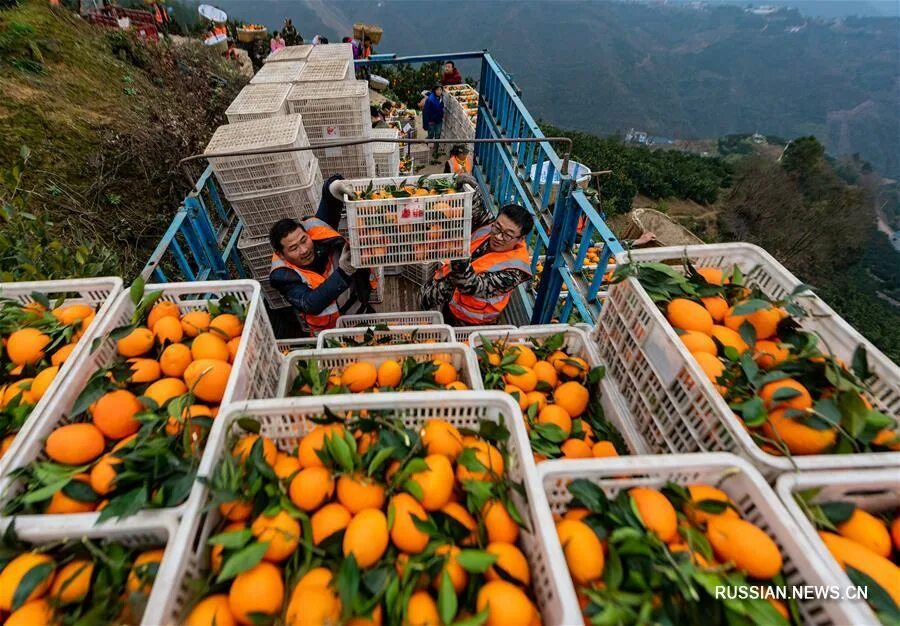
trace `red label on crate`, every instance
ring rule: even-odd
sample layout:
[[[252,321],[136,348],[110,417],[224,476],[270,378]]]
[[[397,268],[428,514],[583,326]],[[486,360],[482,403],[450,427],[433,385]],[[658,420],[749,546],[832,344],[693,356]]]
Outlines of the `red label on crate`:
[[[423,222],[425,217],[425,212],[421,200],[416,199],[412,199],[397,206],[397,216],[399,224]]]

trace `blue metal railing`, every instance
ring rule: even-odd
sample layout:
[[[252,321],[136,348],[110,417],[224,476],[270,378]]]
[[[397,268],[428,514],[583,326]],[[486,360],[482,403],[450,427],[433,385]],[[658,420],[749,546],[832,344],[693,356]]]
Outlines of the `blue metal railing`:
[[[535,228],[528,242],[533,252],[532,269],[544,256],[544,266],[533,302],[530,284],[519,286],[519,293],[525,309],[524,316],[534,323],[547,323],[555,318],[567,322],[574,312],[584,321],[593,322],[601,306],[602,285],[608,262],[622,248],[600,214],[575,184],[569,172],[562,173],[565,163],[548,142],[510,142],[504,143],[476,143],[476,178],[491,194],[498,207],[513,202],[524,206],[535,216]],[[235,250],[242,223],[222,200],[208,166],[188,196],[142,272],[144,278],[164,281],[168,279],[200,280],[247,276]],[[358,66],[471,59],[482,59],[479,91],[481,96],[476,126],[476,139],[543,139],[544,135],[520,98],[520,92],[490,53],[473,52],[411,56],[381,55],[367,61],[357,61]],[[592,280],[588,281],[581,275],[590,246],[600,246],[601,255]],[[559,307],[561,291],[565,284],[568,295]],[[166,276],[167,269],[180,275]]]

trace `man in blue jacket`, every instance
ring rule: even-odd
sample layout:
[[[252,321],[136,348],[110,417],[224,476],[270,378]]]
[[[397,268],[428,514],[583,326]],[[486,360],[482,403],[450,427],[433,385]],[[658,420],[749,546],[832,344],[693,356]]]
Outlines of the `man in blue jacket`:
[[[441,84],[435,84],[430,93],[425,96],[422,108],[423,112],[423,127],[427,132],[427,139],[439,139],[441,136],[444,111],[444,104],[442,98],[443,92],[443,88]],[[432,164],[438,163],[439,144],[435,143],[433,148],[432,157]]]

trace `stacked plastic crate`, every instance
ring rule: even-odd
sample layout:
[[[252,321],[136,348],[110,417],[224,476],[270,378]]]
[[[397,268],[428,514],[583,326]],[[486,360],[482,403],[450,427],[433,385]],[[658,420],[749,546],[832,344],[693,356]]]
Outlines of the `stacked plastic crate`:
[[[314,150],[323,179],[339,173],[346,178],[372,178],[375,174],[375,162],[372,144],[328,147],[327,145],[350,140],[362,140],[370,138],[372,130],[370,120],[368,87],[366,81],[356,81],[323,80],[314,82],[299,82],[294,84],[287,98],[288,113],[300,114],[311,144],[324,146]],[[310,61],[307,67],[312,69],[321,62],[326,67],[335,62],[331,60]],[[317,75],[325,75],[324,70]]]
[[[398,143],[374,143],[373,147],[376,175],[378,177],[395,177],[399,176],[400,170],[400,147]],[[372,130],[372,137],[376,139],[384,139],[399,140],[399,130],[392,128],[376,128]]]
[[[267,56],[264,61],[265,63],[306,61],[314,47],[311,45],[298,45],[296,46],[288,46],[275,51]]]
[[[469,85],[446,86],[444,95],[445,111],[443,137],[457,139],[463,141],[475,139],[475,122],[477,117],[478,99],[478,92]],[[469,149],[473,150],[473,144],[469,144]]]
[[[228,109],[229,124],[218,129],[205,150],[222,191],[245,226],[238,246],[239,252],[264,244],[268,247],[268,230],[275,221],[284,218],[298,219],[314,214],[320,199],[322,180],[315,157],[310,151],[290,152],[232,157],[217,157],[208,155],[245,150],[260,150],[308,146],[309,142],[299,115],[284,115],[284,101],[289,85],[249,85]],[[267,303],[274,308],[286,307],[287,303],[268,284],[268,269],[250,264],[252,277],[261,282]]]

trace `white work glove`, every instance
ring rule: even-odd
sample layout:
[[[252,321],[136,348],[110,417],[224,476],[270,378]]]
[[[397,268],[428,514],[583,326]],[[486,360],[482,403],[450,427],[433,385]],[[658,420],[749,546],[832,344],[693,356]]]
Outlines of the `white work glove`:
[[[349,245],[345,244],[338,262],[339,268],[348,276],[352,275],[356,270],[351,261],[351,253]]]
[[[355,192],[353,186],[348,181],[339,179],[333,181],[329,186],[329,192],[335,199],[343,200],[345,194],[351,198]]]
[[[475,178],[468,174],[457,174],[455,186],[461,191],[463,184],[467,184],[477,191],[479,190],[479,186]]]

